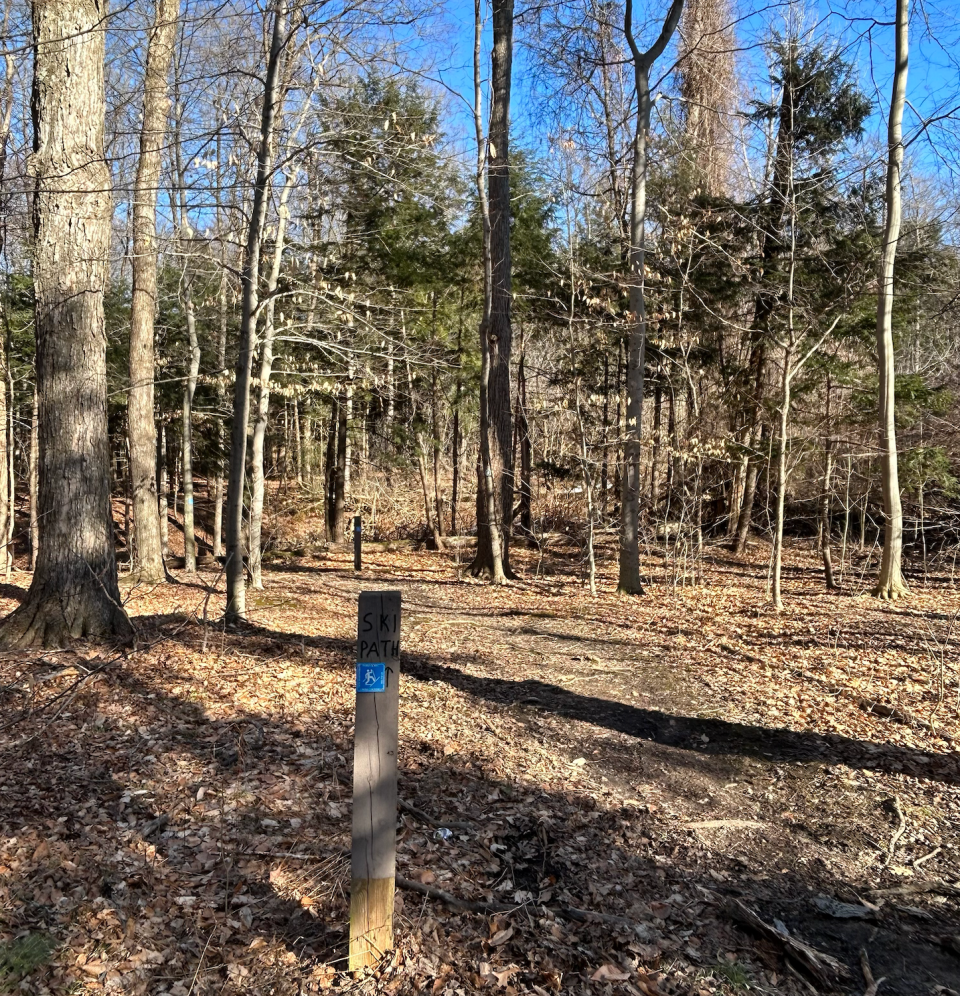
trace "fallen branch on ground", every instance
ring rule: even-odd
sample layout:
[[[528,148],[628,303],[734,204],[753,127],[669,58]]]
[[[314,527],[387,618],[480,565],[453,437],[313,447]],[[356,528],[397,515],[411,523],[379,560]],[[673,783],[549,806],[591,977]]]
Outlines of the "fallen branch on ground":
[[[863,996],[875,996],[880,985],[885,981],[885,977],[875,980],[872,973],[866,949],[862,947],[860,954],[861,967],[867,987]]]
[[[740,921],[767,939],[779,944],[788,956],[794,960],[821,983],[828,984],[838,979],[849,978],[850,974],[846,966],[828,954],[821,952],[762,920],[760,917],[737,899],[731,899],[728,903],[728,909],[734,918]]]
[[[418,809],[401,799],[398,802],[399,807],[421,821],[438,828],[461,829],[467,831],[475,832],[477,828],[473,824],[461,821],[439,820]]]
[[[868,895],[879,897],[893,897],[928,893],[932,892],[948,896],[960,896],[960,884],[952,884],[942,880],[930,880],[932,881],[910,883],[900,886],[883,889],[877,889],[869,890]]]

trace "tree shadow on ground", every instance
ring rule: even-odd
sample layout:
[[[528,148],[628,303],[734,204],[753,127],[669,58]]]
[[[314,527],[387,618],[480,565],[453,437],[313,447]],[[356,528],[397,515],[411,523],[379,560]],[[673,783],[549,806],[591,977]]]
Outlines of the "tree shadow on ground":
[[[204,628],[174,615],[139,620],[156,638],[157,655],[109,669],[73,708],[69,746],[47,742],[41,732],[7,753],[1,811],[6,832],[56,841],[44,854],[39,847],[17,877],[18,929],[51,929],[67,936],[98,911],[112,910],[123,923],[158,924],[156,946],[166,957],[144,976],[118,968],[127,956],[109,932],[98,941],[103,978],[117,970],[133,992],[189,991],[200,995],[248,991],[248,985],[271,985],[276,993],[311,992],[322,965],[345,957],[350,731],[350,711],[339,707],[291,721],[246,706],[226,683],[212,696],[204,678],[177,668],[178,643],[195,650]],[[470,900],[486,894],[509,902],[519,895],[513,938],[491,949],[486,918],[456,913],[433,901],[408,897],[399,937],[407,960],[399,992],[439,991],[446,969],[467,985],[481,960],[503,968],[516,965],[514,984],[542,985],[564,973],[563,992],[604,992],[589,977],[601,963],[628,964],[640,940],[646,963],[684,961],[708,971],[717,950],[735,951],[744,962],[781,967],[780,955],[733,927],[723,907],[722,895],[734,895],[855,965],[858,946],[865,942],[877,973],[891,973],[890,994],[916,994],[918,984],[957,985],[960,976],[943,953],[923,937],[910,937],[895,915],[881,914],[872,934],[811,914],[810,889],[842,894],[851,887],[820,861],[808,861],[808,842],[787,845],[761,881],[743,860],[705,846],[696,834],[664,827],[644,808],[622,807],[614,794],[597,787],[542,785],[533,770],[525,777],[498,775],[488,753],[454,750],[414,729],[401,740],[401,795],[418,809],[478,825],[445,841],[416,818],[401,814],[400,872],[410,878],[429,871],[439,886]],[[483,723],[483,710],[578,719],[601,729],[581,736],[577,749],[623,755],[608,734],[680,748],[657,761],[678,766],[714,752],[784,760],[800,750],[820,761],[845,759],[858,742],[839,745],[811,735],[755,730],[667,715],[568,692],[546,683],[475,678],[425,655],[403,656],[404,674],[423,689],[440,682],[479,702],[469,722]],[[294,657],[308,647],[323,656],[301,662],[324,678],[351,683],[354,643],[253,627],[221,636],[242,666],[266,667],[278,647]],[[558,900],[636,922],[636,929],[548,921],[525,896],[549,905]],[[636,753],[621,773],[638,778],[642,762]],[[8,785],[31,782],[31,793],[17,796]],[[749,855],[749,830],[733,850]],[[709,729],[712,743],[694,742]]]
[[[814,761],[897,774],[907,772],[950,785],[960,785],[960,765],[957,754],[907,749],[896,745],[859,740],[841,735],[758,726],[710,718],[683,716],[580,693],[535,678],[519,680],[471,674],[434,656],[404,652],[402,660],[403,674],[420,682],[442,682],[471,696],[500,705],[529,705],[563,718],[585,722],[634,738],[709,755],[732,754],[755,758],[767,762]],[[354,653],[352,641],[277,631],[254,625],[244,625],[239,633],[249,648],[248,653],[265,655],[292,644],[341,655]],[[165,617],[150,617],[160,623]]]

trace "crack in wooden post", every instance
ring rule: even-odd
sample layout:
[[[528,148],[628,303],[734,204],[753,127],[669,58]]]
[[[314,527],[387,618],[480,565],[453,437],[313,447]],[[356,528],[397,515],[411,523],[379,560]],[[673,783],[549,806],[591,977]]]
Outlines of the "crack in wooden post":
[[[382,955],[393,947],[393,914],[396,866],[397,766],[399,701],[399,662],[401,595],[400,591],[362,592],[359,597],[356,684],[356,711],[352,824],[350,936],[349,969],[355,972],[377,963]]]

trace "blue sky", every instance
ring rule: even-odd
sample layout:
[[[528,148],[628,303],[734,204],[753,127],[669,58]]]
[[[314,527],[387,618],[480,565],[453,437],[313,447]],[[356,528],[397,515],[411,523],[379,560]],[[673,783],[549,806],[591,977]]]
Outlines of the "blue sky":
[[[868,126],[874,140],[882,141],[885,131],[893,62],[894,32],[894,0],[817,0],[810,2],[740,2],[736,9],[740,77],[745,90],[755,90],[763,80],[763,53],[760,44],[772,29],[783,28],[792,15],[815,37],[833,39],[856,66],[862,87],[877,108]],[[949,0],[915,1],[911,6],[910,64],[905,135],[913,140],[908,156],[916,170],[938,174],[945,183],[960,175],[960,155],[953,148],[960,111],[960,7]],[[423,43],[431,52],[436,66],[432,73],[448,87],[472,101],[473,0],[452,0],[437,16],[436,33]],[[533,91],[529,56],[520,43],[515,55],[512,115],[514,133],[525,146],[545,150],[545,129]],[[666,10],[667,0],[640,1],[635,18],[639,26],[648,25],[645,34],[652,39]],[[450,98],[454,134],[471,146],[473,129],[469,106],[456,98]],[[488,60],[490,38],[489,3],[484,3],[486,21],[484,56]],[[947,120],[921,127],[924,120],[957,109]],[[657,68],[668,72],[674,55],[669,49]]]

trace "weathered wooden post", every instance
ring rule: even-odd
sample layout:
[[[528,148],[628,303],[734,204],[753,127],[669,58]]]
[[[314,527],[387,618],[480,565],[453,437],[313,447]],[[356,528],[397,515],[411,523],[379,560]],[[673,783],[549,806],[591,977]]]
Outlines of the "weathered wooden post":
[[[400,591],[364,592],[359,595],[353,797],[349,968],[352,972],[376,963],[384,952],[393,948],[393,915],[396,857],[398,715],[399,711],[399,666],[401,595]]]
[[[362,536],[362,519],[359,515],[354,517],[354,567],[357,571],[361,570],[362,564],[361,552]]]

